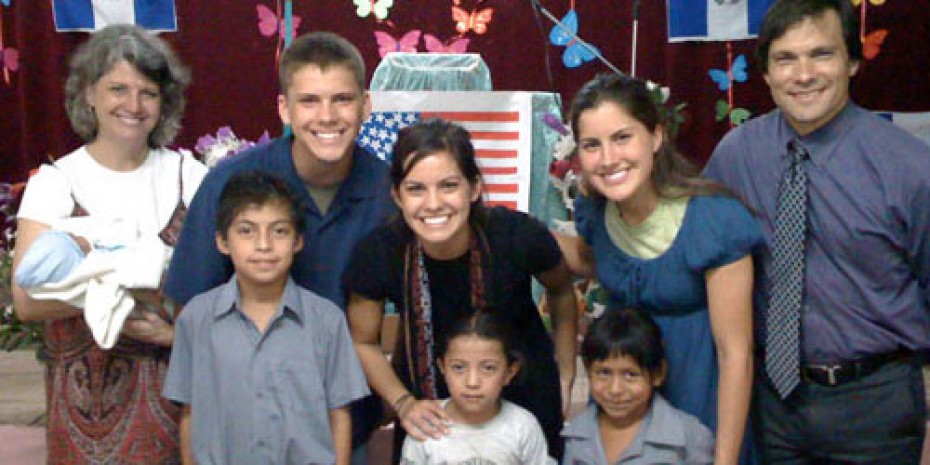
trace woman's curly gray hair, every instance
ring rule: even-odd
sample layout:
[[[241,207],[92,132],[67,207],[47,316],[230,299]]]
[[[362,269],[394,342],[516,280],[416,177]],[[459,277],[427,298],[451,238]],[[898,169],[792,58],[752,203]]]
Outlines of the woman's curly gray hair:
[[[158,86],[161,97],[161,116],[148,138],[148,145],[153,148],[170,144],[178,133],[185,105],[184,91],[190,81],[190,71],[180,61],[166,42],[137,26],[120,24],[108,26],[93,34],[90,39],[78,47],[70,62],[70,69],[65,88],[65,106],[73,129],[87,142],[95,140],[98,130],[98,121],[86,98],[86,91],[119,62],[126,61],[144,76]]]

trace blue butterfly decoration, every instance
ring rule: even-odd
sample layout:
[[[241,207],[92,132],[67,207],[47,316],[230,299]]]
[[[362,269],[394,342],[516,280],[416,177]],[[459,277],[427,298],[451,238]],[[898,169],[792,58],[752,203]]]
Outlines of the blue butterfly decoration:
[[[710,69],[708,72],[710,77],[716,84],[720,91],[727,91],[731,86],[733,82],[746,82],[748,78],[747,65],[747,60],[744,54],[739,54],[733,61],[729,72],[718,69]]]
[[[0,3],[7,7],[10,7],[11,3],[11,0],[0,0]]]
[[[573,35],[577,35],[578,27],[578,19],[576,11],[572,8],[561,20],[562,25],[555,25],[550,32],[549,39],[553,45],[562,46],[567,46],[562,55],[562,60],[564,65],[569,68],[575,68],[595,58],[595,54],[590,50],[577,41]],[[596,51],[599,52],[593,45],[588,44]],[[570,31],[565,31],[566,27]]]

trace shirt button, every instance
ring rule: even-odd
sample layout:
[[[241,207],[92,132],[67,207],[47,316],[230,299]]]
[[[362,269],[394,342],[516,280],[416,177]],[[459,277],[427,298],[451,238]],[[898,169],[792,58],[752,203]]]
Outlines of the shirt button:
[[[258,446],[261,447],[265,447],[266,443],[264,440],[258,440],[257,443]]]
[[[261,393],[260,391],[256,393],[256,397],[259,399],[262,399],[264,397],[262,391]]]

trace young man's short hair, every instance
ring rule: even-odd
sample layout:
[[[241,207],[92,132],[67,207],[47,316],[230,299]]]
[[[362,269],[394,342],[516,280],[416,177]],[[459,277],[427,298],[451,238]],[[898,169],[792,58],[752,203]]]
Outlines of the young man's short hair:
[[[229,228],[238,214],[252,206],[259,206],[275,203],[282,205],[288,210],[290,218],[298,234],[303,234],[306,227],[303,200],[293,188],[283,179],[276,175],[267,172],[254,170],[247,170],[232,175],[223,188],[219,201],[216,220],[216,230],[223,238],[227,238]]]
[[[292,81],[293,75],[307,65],[314,65],[325,71],[334,66],[343,66],[352,73],[360,92],[366,90],[365,66],[361,54],[353,44],[344,38],[334,33],[323,31],[317,31],[298,36],[285,50],[282,56],[279,69],[279,80],[282,95],[286,93]]]

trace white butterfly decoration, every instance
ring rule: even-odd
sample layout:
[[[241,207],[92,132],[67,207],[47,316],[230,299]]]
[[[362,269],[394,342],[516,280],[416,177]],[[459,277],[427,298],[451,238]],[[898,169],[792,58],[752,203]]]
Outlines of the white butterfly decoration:
[[[388,15],[388,10],[394,5],[394,0],[353,0],[353,2],[357,7],[356,12],[358,16],[363,18],[372,14],[380,20],[386,19]]]

